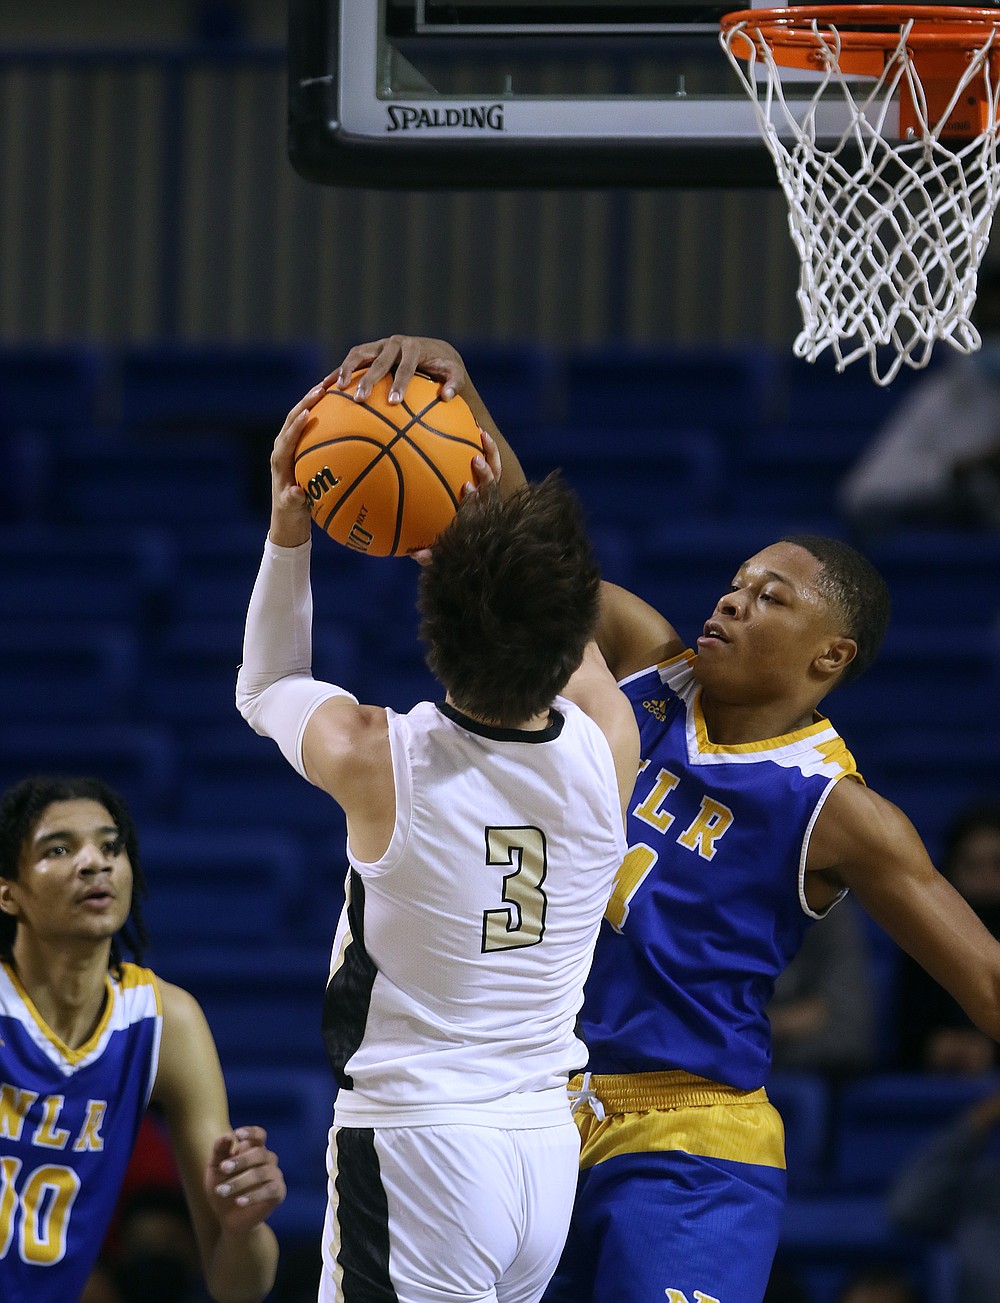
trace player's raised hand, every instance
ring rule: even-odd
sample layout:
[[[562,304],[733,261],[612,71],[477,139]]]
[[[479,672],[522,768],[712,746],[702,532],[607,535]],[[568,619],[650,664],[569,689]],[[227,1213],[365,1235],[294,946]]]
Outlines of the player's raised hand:
[[[272,500],[270,535],[272,541],[280,546],[297,546],[310,538],[310,517],[307,499],[304,491],[296,482],[294,470],[295,451],[312,409],[326,393],[325,384],[319,384],[308,392],[289,412],[273,446],[270,461]]]
[[[354,346],[337,369],[327,377],[324,383],[342,390],[348,388],[354,372],[360,368],[368,368],[356,386],[354,397],[360,400],[366,399],[379,379],[391,373],[395,374],[388,400],[391,404],[401,402],[414,373],[418,371],[440,381],[442,399],[449,400],[464,388],[468,378],[464,362],[455,348],[446,341],[424,337],[395,334],[378,340]]]
[[[283,1202],[286,1194],[285,1182],[275,1154],[266,1148],[266,1131],[258,1126],[246,1126],[221,1136],[214,1143],[205,1174],[205,1186],[211,1205],[223,1228],[230,1233],[246,1232],[263,1222],[275,1208]]]

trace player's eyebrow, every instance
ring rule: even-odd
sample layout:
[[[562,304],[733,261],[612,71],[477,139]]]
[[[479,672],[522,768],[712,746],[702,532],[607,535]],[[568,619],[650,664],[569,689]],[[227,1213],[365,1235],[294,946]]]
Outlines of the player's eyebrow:
[[[51,841],[66,840],[71,840],[82,835],[76,830],[54,830],[35,837],[36,846],[42,846]],[[93,830],[95,834],[102,837],[107,836],[116,838],[120,836],[118,828],[113,825],[103,825]]]

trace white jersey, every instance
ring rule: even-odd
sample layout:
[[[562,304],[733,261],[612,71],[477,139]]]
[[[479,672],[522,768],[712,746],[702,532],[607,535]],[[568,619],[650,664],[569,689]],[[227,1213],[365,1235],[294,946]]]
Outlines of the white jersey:
[[[363,863],[351,853],[346,902],[335,941],[324,1015],[325,1039],[339,1087],[336,1124],[363,1127],[472,1120],[512,1127],[549,1125],[566,1106],[565,1084],[588,1056],[574,1029],[600,921],[626,848],[617,779],[610,747],[601,729],[576,705],[559,697],[545,730],[523,731],[483,726],[447,705],[421,704],[404,716],[387,711],[396,798],[396,821],[389,847],[378,863]]]

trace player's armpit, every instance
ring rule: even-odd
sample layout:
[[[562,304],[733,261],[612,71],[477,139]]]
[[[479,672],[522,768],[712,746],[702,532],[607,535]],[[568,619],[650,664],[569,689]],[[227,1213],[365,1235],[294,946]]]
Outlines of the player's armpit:
[[[858,782],[840,781],[831,793],[815,826],[809,849],[806,882],[815,873],[828,882],[848,887],[873,919],[939,983],[955,998],[981,1030],[1000,1042],[1000,945],[965,900],[935,868],[914,826],[900,809]]]

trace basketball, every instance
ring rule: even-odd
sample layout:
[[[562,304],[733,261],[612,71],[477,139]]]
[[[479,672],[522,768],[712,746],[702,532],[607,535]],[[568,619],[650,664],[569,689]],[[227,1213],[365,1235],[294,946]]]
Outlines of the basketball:
[[[361,372],[357,372],[347,390],[329,392],[314,406],[296,448],[295,478],[306,494],[314,523],[336,541],[356,551],[373,556],[407,555],[430,546],[458,509],[463,485],[472,478],[471,459],[483,450],[478,425],[467,404],[457,396],[446,402],[439,396],[439,383],[419,374],[409,383],[402,403],[389,405],[390,375],[380,380],[364,403],[352,398]]]

